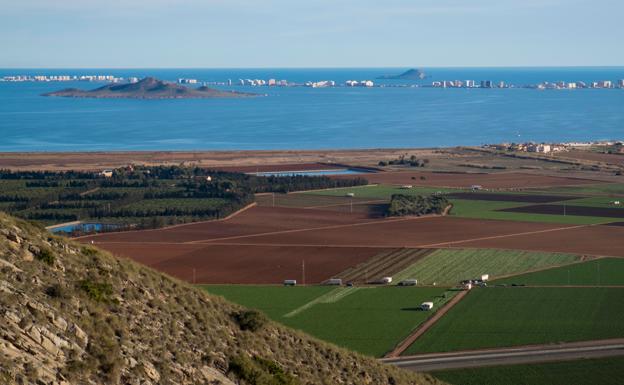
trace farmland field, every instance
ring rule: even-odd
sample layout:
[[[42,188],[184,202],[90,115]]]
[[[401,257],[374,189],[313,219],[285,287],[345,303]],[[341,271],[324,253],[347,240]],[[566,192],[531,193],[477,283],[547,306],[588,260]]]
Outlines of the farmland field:
[[[605,183],[601,184],[589,184],[582,186],[571,186],[551,188],[544,190],[550,193],[564,193],[585,194],[594,195],[592,194],[605,195],[617,195],[621,196],[624,195],[624,183]]]
[[[529,222],[553,223],[570,224],[598,224],[607,222],[613,220],[609,218],[586,216],[563,215],[563,210],[559,213],[553,213],[511,212],[516,209],[521,210],[526,204],[515,202],[505,202],[487,201],[469,200],[451,199],[453,206],[450,215],[458,217],[478,219],[486,219]]]
[[[513,283],[538,286],[563,285],[595,286],[624,285],[624,259],[614,258],[604,258],[545,270],[501,279],[494,283],[509,284]]]
[[[443,186],[457,188],[467,188],[476,184],[481,185],[485,188],[497,189],[516,188],[560,186],[592,184],[597,182],[592,180],[567,177],[559,177],[516,172],[494,173],[440,173],[417,171],[394,171],[390,172],[371,173],[364,177],[371,183],[379,183],[400,185],[405,184],[412,184],[416,186]]]
[[[462,369],[433,372],[429,373],[452,385],[579,385],[620,385],[624,376],[624,357],[608,357],[610,358],[591,359],[546,363],[535,363],[528,365],[515,365]]]
[[[305,194],[327,196],[339,196],[344,197],[348,193],[353,193],[355,198],[377,199],[382,200],[389,200],[393,194],[416,195],[426,195],[441,192],[450,192],[456,190],[445,188],[415,186],[410,189],[403,189],[397,186],[381,185],[370,185],[368,186],[362,186],[347,188],[336,189],[317,191],[313,191]]]
[[[350,287],[332,288],[328,292],[326,287],[294,287],[238,286],[202,286],[208,292],[220,295],[235,302],[264,311],[273,319],[288,326],[299,329],[316,337],[368,355],[381,356],[391,349],[421,323],[434,313],[418,311],[417,307],[424,301],[434,301],[437,309],[454,294],[441,288],[377,287]]]
[[[428,352],[437,352],[548,343],[564,342],[624,337],[624,289],[616,288],[525,288],[498,288],[474,289],[460,302],[455,306],[405,352],[406,355]]]
[[[425,284],[454,285],[465,279],[479,278],[483,274],[489,274],[491,280],[497,276],[513,274],[546,267],[567,264],[577,261],[580,257],[572,254],[546,253],[508,250],[470,249],[439,249],[398,273],[393,278],[398,281],[410,278],[418,279],[419,283]]]

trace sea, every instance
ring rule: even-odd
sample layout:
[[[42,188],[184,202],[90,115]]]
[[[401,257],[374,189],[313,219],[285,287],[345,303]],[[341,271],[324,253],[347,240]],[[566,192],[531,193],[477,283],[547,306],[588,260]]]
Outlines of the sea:
[[[175,81],[180,78],[194,78],[201,82],[236,82],[240,79],[283,79],[294,82],[333,80],[339,85],[348,80],[370,80],[388,87],[336,87],[332,88],[221,86],[217,88],[258,93],[263,97],[232,99],[135,100],[85,99],[43,97],[43,93],[69,87],[91,89],[104,84],[83,82],[0,82],[0,152],[42,151],[217,150],[342,149],[424,147],[467,145],[507,142],[558,142],[612,140],[624,139],[624,89],[541,90],[520,88],[498,89],[443,89],[423,87],[389,87],[400,85],[425,85],[435,81],[450,80],[501,81],[519,86],[547,81],[587,82],[624,79],[624,67],[549,67],[545,68],[422,68],[428,77],[419,81],[375,79],[380,76],[399,74],[408,68],[240,69],[0,69],[0,77],[18,75],[79,75],[104,74],[127,78],[151,76],[165,80]]]

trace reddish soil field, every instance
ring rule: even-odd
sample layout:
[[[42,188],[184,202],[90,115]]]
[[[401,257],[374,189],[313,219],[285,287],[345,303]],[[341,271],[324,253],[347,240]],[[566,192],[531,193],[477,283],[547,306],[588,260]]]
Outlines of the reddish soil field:
[[[250,246],[179,244],[133,244],[99,244],[99,246],[121,256],[125,256],[176,277],[191,282],[212,284],[221,283],[280,284],[285,279],[295,279],[302,282],[302,261],[305,261],[305,283],[320,283],[348,268],[363,262],[383,250],[370,248],[316,247]]]
[[[275,194],[274,197],[269,194],[256,196],[256,201],[260,206],[273,207],[273,203],[277,207],[305,208],[358,214],[365,215],[371,218],[379,218],[384,216],[387,209],[387,201],[383,200],[373,200],[366,198],[353,198],[338,196],[330,196],[292,193],[290,194]]]
[[[468,247],[501,248],[556,252],[565,252],[581,254],[624,257],[624,227],[616,226],[604,226],[587,226],[577,227],[565,230],[538,234],[526,235],[462,243],[457,246]]]
[[[414,218],[403,218],[381,219],[364,223],[345,225],[338,228],[293,231],[286,233],[248,236],[219,240],[219,243],[236,244],[259,244],[316,245],[362,247],[386,247],[391,248],[410,247],[414,248],[423,247],[435,247],[439,245],[447,245],[452,242],[493,236],[497,236],[552,229],[570,227],[565,225],[520,222],[514,221],[481,220],[445,217],[428,217]]]
[[[569,205],[543,204],[545,205],[532,205],[498,210],[500,211],[545,214],[561,215],[565,212],[566,215],[600,217],[615,218],[624,218],[624,209],[620,208],[597,207]]]
[[[565,177],[556,177],[523,173],[496,173],[488,174],[472,173],[468,174],[462,173],[438,173],[415,171],[398,171],[396,172],[383,172],[366,174],[362,176],[371,183],[391,184],[400,185],[408,184],[416,186],[425,186],[467,188],[473,185],[480,185],[484,188],[493,189],[499,189],[543,187],[590,184],[601,183],[593,180]],[[425,176],[426,180],[420,180],[421,176]],[[337,178],[343,178],[346,176],[333,176]]]
[[[295,229],[321,227],[356,223],[370,220],[366,213],[344,213],[333,211],[290,208],[254,207],[228,220],[194,223],[162,229],[102,234],[81,238],[81,241],[88,242],[92,240],[97,243],[104,242],[162,242],[179,243],[210,239]]]

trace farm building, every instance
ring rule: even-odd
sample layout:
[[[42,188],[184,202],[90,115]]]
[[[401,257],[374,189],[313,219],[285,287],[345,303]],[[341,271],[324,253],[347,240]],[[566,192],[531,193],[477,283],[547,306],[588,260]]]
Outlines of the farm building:
[[[424,302],[420,305],[420,309],[424,311],[428,311],[432,309],[434,305],[433,302]]]
[[[295,286],[297,285],[297,281],[293,279],[287,279],[283,281],[284,286]]]

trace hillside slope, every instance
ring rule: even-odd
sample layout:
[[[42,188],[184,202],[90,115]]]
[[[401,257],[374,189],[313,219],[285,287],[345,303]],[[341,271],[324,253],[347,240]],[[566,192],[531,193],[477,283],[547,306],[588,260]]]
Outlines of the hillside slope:
[[[343,350],[266,320],[218,297],[212,297],[190,286],[127,260],[117,259],[101,251],[53,237],[41,229],[0,212],[0,383],[75,384],[379,384],[438,384],[438,380],[380,364],[372,359]]]
[[[43,94],[43,96],[71,97],[84,98],[120,98],[143,99],[178,99],[201,98],[237,98],[259,96],[255,94],[231,91],[222,91],[204,86],[196,88],[190,88],[178,84],[160,80],[152,77],[147,77],[135,83],[110,84],[91,90],[82,90],[74,88],[70,88]]]

